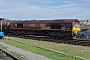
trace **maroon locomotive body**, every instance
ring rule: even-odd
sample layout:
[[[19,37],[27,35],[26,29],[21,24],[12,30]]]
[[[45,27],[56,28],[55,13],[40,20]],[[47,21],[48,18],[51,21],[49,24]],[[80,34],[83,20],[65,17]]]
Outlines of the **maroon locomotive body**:
[[[72,30],[73,22],[77,21],[75,20],[77,19],[68,19],[66,20],[44,20],[30,21],[21,21],[11,22],[10,25],[10,29],[12,30],[14,29],[23,30],[21,29],[28,30],[26,29],[31,30]]]
[[[12,22],[9,24],[10,34],[15,35],[24,35],[22,36],[29,35],[27,36],[35,34],[33,35],[42,35],[46,36],[55,37],[62,39],[65,39],[63,38],[68,39],[66,38],[71,39],[72,39],[72,31],[73,25],[77,23],[78,24],[77,22],[80,22],[76,19],[59,19],[55,20],[41,20],[27,21],[16,21]]]

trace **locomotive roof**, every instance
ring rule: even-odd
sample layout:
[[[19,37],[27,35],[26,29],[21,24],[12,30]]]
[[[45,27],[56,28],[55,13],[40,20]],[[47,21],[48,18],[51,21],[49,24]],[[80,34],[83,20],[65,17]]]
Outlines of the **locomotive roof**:
[[[62,22],[67,23],[71,23],[75,21],[79,21],[76,19],[57,19],[53,20],[37,20],[25,21],[14,21],[10,23],[61,23]]]

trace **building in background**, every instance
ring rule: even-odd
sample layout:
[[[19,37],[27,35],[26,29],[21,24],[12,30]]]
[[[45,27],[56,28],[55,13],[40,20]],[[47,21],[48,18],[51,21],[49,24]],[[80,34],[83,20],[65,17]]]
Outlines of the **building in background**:
[[[85,30],[90,31],[90,20],[80,20],[80,24],[81,30],[87,31]]]

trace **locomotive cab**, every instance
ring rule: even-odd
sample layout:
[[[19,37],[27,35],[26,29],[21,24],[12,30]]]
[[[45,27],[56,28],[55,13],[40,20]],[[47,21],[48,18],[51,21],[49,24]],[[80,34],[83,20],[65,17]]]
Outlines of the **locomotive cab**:
[[[79,34],[80,30],[81,30],[79,21],[75,21],[74,23],[73,21],[73,27],[72,31],[73,33],[73,37],[75,37]]]

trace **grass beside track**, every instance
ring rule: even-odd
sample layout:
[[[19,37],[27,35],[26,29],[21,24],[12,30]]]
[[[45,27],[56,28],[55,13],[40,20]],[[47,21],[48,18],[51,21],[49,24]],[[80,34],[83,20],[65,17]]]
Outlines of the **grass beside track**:
[[[22,55],[19,54],[15,52],[9,51],[10,54],[18,58],[19,59],[29,60],[27,58]]]
[[[2,49],[6,49],[6,47],[0,44],[0,48]]]
[[[38,46],[42,46],[40,47],[51,49],[62,52],[76,56],[79,56],[85,58],[90,59],[90,47],[84,46],[79,46],[66,44],[56,43],[43,41],[40,41],[28,39],[19,38],[13,37],[8,37],[8,39],[11,39],[15,41],[15,40],[23,42],[30,44],[32,44]]]
[[[73,56],[68,56],[61,54],[60,54],[50,51],[40,48],[39,48],[32,46],[31,46],[27,44],[23,44],[12,40],[5,39],[1,40],[6,43],[10,44],[17,47],[27,50],[34,53],[39,54],[43,56],[45,56],[52,59],[53,60],[80,60],[82,59],[71,57]]]

